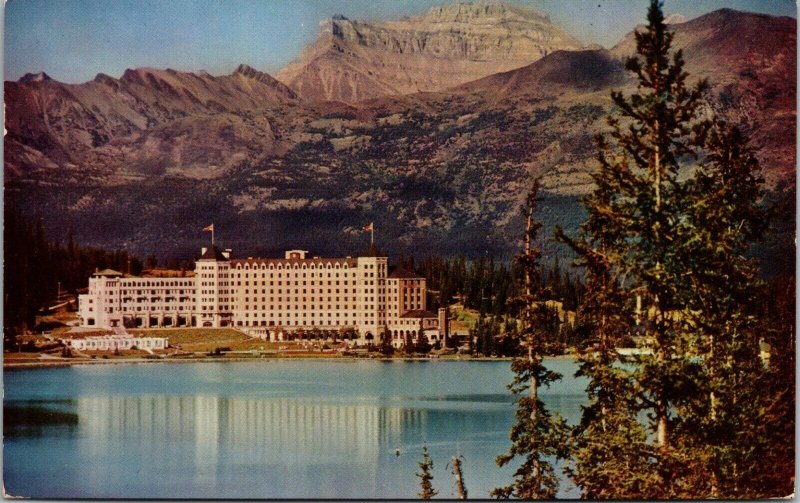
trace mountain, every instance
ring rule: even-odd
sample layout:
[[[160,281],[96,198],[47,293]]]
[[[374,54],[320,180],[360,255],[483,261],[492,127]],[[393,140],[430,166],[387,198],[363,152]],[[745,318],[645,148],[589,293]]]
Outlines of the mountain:
[[[771,182],[779,178],[794,177],[795,168],[796,88],[797,61],[796,19],[744,12],[728,9],[722,9],[689,21],[671,25],[675,32],[674,45],[683,50],[687,70],[693,78],[707,78],[711,86],[712,106],[717,112],[740,124],[750,134],[754,145],[760,150],[759,158]],[[634,36],[630,33],[610,51],[616,58],[623,58],[636,52]]]
[[[58,83],[42,74],[6,83],[7,121],[5,201],[32,216],[41,216],[47,231],[59,237],[71,226],[79,241],[165,257],[192,254],[208,237],[199,230],[213,221],[219,240],[243,255],[278,255],[284,247],[308,249],[320,255],[357,253],[366,244],[362,226],[374,220],[376,242],[395,255],[456,254],[510,256],[518,246],[521,229],[519,210],[532,175],[543,176],[544,193],[539,215],[548,237],[556,224],[573,231],[584,217],[579,199],[591,189],[591,172],[595,167],[594,135],[604,130],[612,88],[629,95],[637,86],[621,62],[630,51],[631,34],[612,49],[553,51],[535,62],[442,90],[380,96],[351,103],[302,99],[286,86],[246,66],[227,76],[148,70],[128,71],[120,80],[99,76],[95,81],[75,86]],[[718,11],[684,23],[673,24],[676,45],[684,50],[691,82],[705,76],[712,83],[707,106],[743,128],[753,138],[770,188],[784,182],[794,185],[796,20],[729,11]],[[773,257],[775,263],[793,260],[792,247]],[[546,258],[563,251],[546,239]]]
[[[80,170],[88,163],[94,169],[118,168],[120,160],[131,173],[162,173],[175,168],[184,175],[193,171],[199,176],[206,176],[243,159],[241,149],[244,143],[251,143],[251,148],[268,152],[274,149],[277,142],[268,119],[250,116],[252,111],[287,106],[299,101],[294,92],[268,75],[241,64],[231,75],[218,76],[146,68],[127,70],[119,80],[101,73],[92,81],[76,85],[60,83],[43,73],[23,76],[18,82],[5,82],[6,126],[8,132],[6,139],[5,174],[7,178],[20,175],[30,170],[53,169],[59,166]],[[234,139],[248,120],[254,123],[251,129],[258,132]]]
[[[474,3],[460,3],[432,8],[424,15],[397,21],[369,22],[348,19],[342,16],[335,16],[322,22],[319,40],[304,51],[303,55],[278,73],[276,77],[308,101],[336,100],[350,103],[387,95],[441,90],[492,74],[524,66],[556,50],[581,48],[582,44],[553,24],[548,16],[529,9],[493,1],[482,0]]]
[[[485,94],[491,93],[496,102],[524,97],[531,99],[549,93],[562,93],[568,90],[576,92],[590,92],[625,84],[627,77],[621,62],[604,49],[579,51],[557,51],[547,57],[520,69],[499,73],[456,87],[453,92]]]

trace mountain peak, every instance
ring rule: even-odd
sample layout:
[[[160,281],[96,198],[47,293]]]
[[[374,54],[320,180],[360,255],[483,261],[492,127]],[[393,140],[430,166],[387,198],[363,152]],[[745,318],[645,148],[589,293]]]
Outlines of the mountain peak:
[[[664,20],[664,24],[679,24],[684,23],[689,19],[685,15],[678,13],[674,13],[667,16]]]
[[[276,77],[310,101],[329,100],[351,102],[389,95],[442,90],[493,74],[525,66],[556,50],[580,50],[583,45],[551,22],[549,16],[529,8],[508,4],[498,0],[476,0],[433,7],[423,14],[396,20],[376,21],[351,20],[339,14],[322,20],[320,37],[314,45],[306,48],[301,57],[280,71]]]
[[[479,21],[492,21],[496,22],[511,21],[536,21],[550,24],[550,16],[530,8],[511,5],[499,0],[478,0],[474,2],[461,2],[433,7],[423,16],[417,18],[418,21],[439,23],[444,22],[464,22],[469,23]]]
[[[265,83],[272,84],[276,83],[275,79],[267,73],[259,71],[252,67],[246,64],[240,64],[233,73],[235,74],[239,74],[245,77],[261,82]]]
[[[244,77],[269,86],[278,91],[281,95],[291,99],[297,98],[296,93],[267,73],[257,70],[246,64],[240,64],[233,73],[233,75],[240,75]]]
[[[240,73],[246,75],[250,75],[258,73],[260,73],[252,67],[246,64],[239,64],[234,73]]]
[[[50,81],[52,80],[50,76],[44,72],[39,72],[37,73],[27,73],[22,77],[19,80],[20,83],[26,83],[39,82]]]

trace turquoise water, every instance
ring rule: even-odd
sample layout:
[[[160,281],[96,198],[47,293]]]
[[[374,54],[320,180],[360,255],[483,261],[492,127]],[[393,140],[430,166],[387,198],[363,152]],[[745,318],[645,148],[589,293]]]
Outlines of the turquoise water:
[[[3,477],[7,494],[37,498],[302,498],[415,498],[420,486],[416,473],[423,443],[427,444],[434,463],[434,486],[445,499],[456,495],[448,463],[453,455],[462,455],[465,480],[471,498],[487,498],[492,488],[509,483],[514,467],[497,468],[494,458],[509,447],[508,433],[514,418],[513,398],[505,388],[511,377],[509,362],[306,361],[176,364],[101,365],[5,372]],[[542,392],[545,402],[573,423],[579,418],[585,383],[572,377],[576,365],[570,360],[551,360],[547,366],[564,374],[565,380]],[[564,487],[562,496],[577,496],[573,489]]]

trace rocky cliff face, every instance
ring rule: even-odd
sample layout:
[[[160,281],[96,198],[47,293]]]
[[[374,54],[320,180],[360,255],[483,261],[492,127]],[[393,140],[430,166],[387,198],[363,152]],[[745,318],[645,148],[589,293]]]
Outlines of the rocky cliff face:
[[[496,73],[524,66],[556,50],[573,50],[581,48],[581,44],[550,22],[549,17],[535,11],[494,1],[481,1],[473,3],[462,3],[431,8],[425,15],[398,21],[373,22],[355,21],[337,15],[322,22],[322,32],[317,43],[306,50],[302,57],[278,73],[276,77],[310,101],[333,100],[352,102],[388,95],[440,90]]]

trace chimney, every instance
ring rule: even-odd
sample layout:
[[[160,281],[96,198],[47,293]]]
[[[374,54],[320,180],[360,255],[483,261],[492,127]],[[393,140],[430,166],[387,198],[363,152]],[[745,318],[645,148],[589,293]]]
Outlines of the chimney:
[[[201,256],[205,254],[207,250],[207,247],[202,247],[201,250]]]
[[[232,254],[232,249],[228,248],[226,248],[222,253],[222,254],[226,259],[230,259]]]
[[[444,307],[438,309],[438,314],[439,330],[440,336],[443,341],[443,346],[446,348],[449,337],[449,331],[448,308]]]

